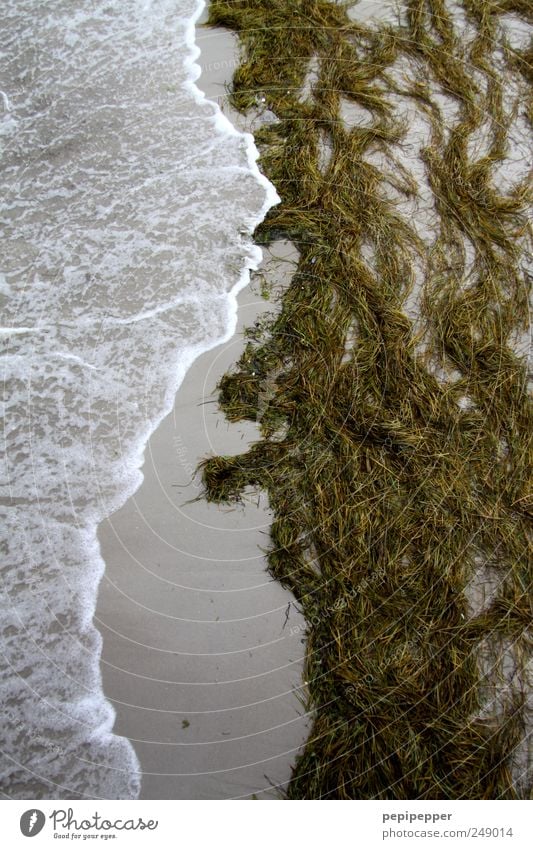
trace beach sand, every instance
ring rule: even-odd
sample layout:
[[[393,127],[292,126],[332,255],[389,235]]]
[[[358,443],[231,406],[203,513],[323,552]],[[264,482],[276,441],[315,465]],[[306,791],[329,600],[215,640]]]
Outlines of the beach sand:
[[[267,574],[263,550],[267,547],[270,516],[265,494],[251,493],[247,503],[229,508],[206,504],[194,468],[206,455],[238,453],[259,435],[253,423],[229,424],[217,408],[216,383],[238,358],[244,346],[242,330],[270,305],[259,295],[257,282],[240,293],[237,331],[231,340],[196,359],[177,394],[173,412],[166,418],[151,439],[145,453],[144,482],[136,494],[100,528],[99,537],[106,568],[99,592],[95,623],[103,637],[102,671],[104,692],[117,710],[115,732],[132,740],[142,768],[141,798],[177,799],[274,798],[289,779],[296,754],[308,733],[308,720],[301,702],[304,646],[304,622],[293,603],[295,599]],[[203,73],[197,85],[213,99],[223,100],[225,80],[229,80],[236,65],[234,37],[222,31],[197,30]],[[288,262],[271,260],[263,263],[270,281],[278,281]]]

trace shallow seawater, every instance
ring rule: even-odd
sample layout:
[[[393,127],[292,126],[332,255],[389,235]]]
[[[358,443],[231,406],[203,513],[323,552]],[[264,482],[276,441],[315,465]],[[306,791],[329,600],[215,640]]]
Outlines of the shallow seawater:
[[[0,162],[2,173],[0,288],[2,315],[0,331],[4,434],[0,503],[3,533],[0,685],[4,716],[1,743],[0,790],[11,798],[133,798],[139,793],[137,759],[129,742],[113,734],[114,711],[102,694],[99,662],[102,641],[92,622],[98,585],[104,570],[96,535],[98,523],[118,508],[140,486],[143,451],[151,434],[168,411],[187,368],[197,356],[230,336],[235,325],[236,295],[261,257],[249,234],[277,198],[272,187],[258,174],[252,137],[237,132],[195,86],[194,22],[204,3],[191,0],[96,0],[89,5],[78,0],[7,0],[3,5],[4,56],[0,84]]]

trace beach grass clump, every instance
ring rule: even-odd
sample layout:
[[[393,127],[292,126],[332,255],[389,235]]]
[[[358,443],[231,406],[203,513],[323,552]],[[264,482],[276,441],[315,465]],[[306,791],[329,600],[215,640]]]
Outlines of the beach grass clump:
[[[282,295],[281,308],[249,339],[238,365],[220,381],[220,405],[230,420],[248,419],[259,423],[262,438],[239,457],[211,457],[201,464],[206,498],[219,502],[238,500],[248,485],[266,489],[274,515],[268,558],[270,573],[293,593],[307,621],[306,683],[313,726],[286,793],[289,798],[519,798],[530,794],[532,779],[524,741],[531,728],[526,702],[532,615],[531,526],[532,411],[525,364],[510,342],[528,327],[529,278],[525,266],[531,181],[526,177],[506,189],[493,177],[509,152],[508,130],[518,109],[531,118],[530,93],[511,103],[506,89],[510,78],[522,93],[531,82],[531,52],[511,50],[499,25],[499,16],[512,12],[531,25],[531,4],[517,0],[464,0],[462,6],[475,34],[464,40],[447,0],[407,0],[397,25],[369,25],[351,18],[347,4],[309,0],[211,0],[209,24],[229,27],[239,34],[242,54],[229,97],[238,110],[269,108],[278,119],[256,132],[261,168],[282,197],[255,233],[260,245],[278,238],[293,240],[299,252],[298,267]],[[432,240],[424,239],[395,197],[417,198],[418,183],[398,161],[407,127],[399,103],[407,101],[430,122],[430,139],[420,152],[435,213]],[[343,97],[371,111],[371,125],[347,127],[340,116]],[[488,563],[498,577],[496,590],[485,600],[482,571]],[[416,284],[421,288],[416,326],[404,307]],[[318,73],[310,92],[301,96],[310,62],[318,57]],[[395,69],[403,62],[416,70],[416,77],[400,85]],[[470,144],[482,128],[488,141],[480,154]],[[446,121],[444,101],[456,106],[456,118]],[[320,154],[325,139],[332,155],[324,168]],[[501,657],[512,657],[512,676]],[[386,172],[376,156],[393,164]]]

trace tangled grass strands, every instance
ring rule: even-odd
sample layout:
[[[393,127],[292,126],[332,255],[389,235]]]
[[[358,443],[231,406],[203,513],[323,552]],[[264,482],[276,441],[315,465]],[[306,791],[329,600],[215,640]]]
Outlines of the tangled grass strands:
[[[267,244],[280,237],[296,243],[299,264],[281,299],[280,310],[253,333],[237,366],[220,381],[220,405],[230,420],[245,418],[258,422],[262,438],[239,457],[210,457],[201,464],[206,498],[220,502],[238,500],[247,486],[265,488],[274,514],[268,557],[269,572],[293,593],[307,620],[306,682],[313,727],[286,794],[290,798],[518,798],[530,794],[532,779],[524,736],[531,733],[527,669],[532,647],[531,489],[533,418],[524,363],[511,341],[528,327],[529,280],[525,267],[531,194],[528,174],[507,188],[495,176],[510,152],[510,127],[522,114],[531,123],[531,50],[511,48],[500,23],[510,13],[532,23],[529,3],[521,0],[462,0],[472,36],[463,39],[452,5],[444,0],[406,0],[398,24],[368,25],[352,19],[347,5],[319,0],[211,0],[210,23],[237,31],[243,52],[229,98],[241,111],[269,109],[277,119],[256,131],[261,167],[283,198],[256,231],[257,242]],[[401,205],[418,200],[419,184],[400,155],[409,127],[401,110],[407,102],[430,131],[419,151],[434,212],[431,235],[420,231]],[[348,125],[341,111],[346,101],[369,112],[371,122]],[[303,94],[311,60],[319,60],[315,83]],[[419,288],[416,317],[405,309]],[[511,102],[507,94],[509,78],[515,87]],[[485,149],[475,150],[481,132]],[[324,165],[323,144],[331,154]]]

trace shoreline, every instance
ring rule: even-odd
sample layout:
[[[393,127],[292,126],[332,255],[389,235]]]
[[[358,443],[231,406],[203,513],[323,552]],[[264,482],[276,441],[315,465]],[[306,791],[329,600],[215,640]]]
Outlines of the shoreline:
[[[229,425],[216,405],[216,382],[239,357],[244,347],[243,330],[273,306],[258,295],[254,282],[238,293],[237,329],[230,340],[199,356],[190,367],[176,395],[174,408],[150,439],[145,454],[142,486],[122,508],[99,527],[99,537],[106,568],[100,587],[94,622],[103,636],[102,672],[104,693],[118,712],[114,732],[131,740],[145,774],[139,798],[270,798],[287,783],[298,750],[307,737],[308,724],[295,692],[301,693],[304,622],[291,603],[292,597],[267,575],[260,547],[267,542],[270,517],[264,496],[231,513],[202,501],[187,503],[201,494],[200,480],[187,484],[200,460],[213,453],[236,453],[259,436],[253,424]],[[210,30],[197,30],[196,42],[203,53],[195,61],[205,70],[195,84],[210,98],[223,102],[223,74],[237,65],[231,36]],[[277,286],[276,262],[270,262],[271,285]],[[261,272],[269,276],[268,259]]]
[[[118,556],[119,583],[109,581],[96,528],[138,488],[147,436],[173,408],[180,377],[202,349],[217,359],[213,338],[230,339],[237,310],[237,296],[261,256],[249,234],[275,195],[255,166],[255,148],[195,88],[195,51],[191,44],[191,16],[200,3],[128,0],[112,8],[99,0],[89,15],[80,3],[35,6],[32,0],[7,0],[8,40],[1,126],[7,201],[1,207],[7,237],[0,286],[4,301],[3,360],[6,419],[2,512],[5,519],[1,683],[4,699],[0,788],[5,798],[132,799],[138,795],[138,761],[127,737],[135,737],[135,720],[121,737],[112,731],[117,716],[102,686],[100,617],[111,650],[110,685],[127,702],[132,682],[147,670],[147,701],[149,724],[136,737],[152,741],[153,773],[163,772],[157,757],[166,750],[177,757],[169,771],[203,772],[201,766],[182,766],[186,751],[202,756],[218,746],[194,720],[181,720],[177,734],[159,721],[170,680],[206,698],[211,682],[220,679],[221,712],[231,706],[232,680],[242,678],[255,695],[234,693],[234,702],[253,702],[275,676],[272,645],[286,641],[276,630],[280,597],[257,569],[252,587],[244,585],[247,560],[258,561],[256,545],[233,567],[235,552],[229,549],[226,586],[216,586],[221,572],[213,566],[215,590],[229,604],[218,615],[204,605],[212,578],[199,579],[198,563],[223,557],[214,510],[212,552],[193,554],[209,537],[205,516],[188,516],[183,487],[210,444],[201,444],[202,418],[176,428],[160,455],[161,471],[177,473],[164,493],[157,473],[145,508],[168,520],[171,560],[161,558],[170,574],[156,576],[152,606],[147,587]],[[285,713],[278,724],[250,709],[255,761],[265,736],[279,737],[275,755],[290,747],[282,742]],[[238,768],[246,749],[234,727],[220,730],[220,752],[234,746],[233,764]],[[159,663],[140,655],[138,631],[144,627],[168,645],[153,647]],[[286,656],[284,685],[274,693],[281,701],[294,685],[290,673],[299,656],[292,649]],[[189,526],[190,560],[175,551],[178,520]],[[133,553],[148,542],[136,512],[142,493],[133,504]],[[255,649],[253,617],[262,622],[262,646]],[[106,595],[102,582],[127,602],[127,611]],[[247,534],[237,521],[233,528],[240,551]],[[156,567],[147,543],[143,576]],[[231,594],[246,603],[246,610],[229,611]],[[174,789],[160,783],[152,794],[174,797]],[[232,627],[242,642],[231,656]],[[124,554],[128,544],[112,535],[112,542]],[[170,671],[162,667],[161,658],[173,657]],[[219,675],[212,657],[222,652]],[[255,777],[253,787],[262,790],[265,780]],[[139,607],[150,616],[134,621]],[[202,365],[194,371],[203,386]],[[102,597],[94,620],[97,591]],[[188,399],[195,412],[198,397]]]
[[[181,85],[201,108],[205,95],[223,111],[192,117],[174,85],[183,23],[132,0],[140,24],[153,22],[152,41],[130,39],[127,7],[77,20],[63,43],[63,26],[50,16],[58,60],[38,84],[66,98],[50,96],[42,113],[32,84],[4,100],[4,125],[29,156],[18,197],[16,156],[7,162],[21,257],[45,275],[17,315],[15,300],[28,281],[15,247],[0,282],[8,306],[6,370],[15,387],[6,477],[6,515],[4,722],[9,734],[2,784],[17,798],[134,798],[145,799],[328,799],[525,798],[531,788],[533,705],[529,634],[531,573],[528,561],[527,442],[533,411],[526,396],[527,273],[519,251],[526,251],[527,134],[533,125],[533,100],[527,98],[526,3],[517,0],[482,23],[483,0],[420,7],[395,19],[390,1],[373,21],[371,0],[350,9],[327,0],[279,0],[273,27],[268,0],[214,1],[202,11],[240,34],[196,26],[196,52],[187,33],[191,62],[204,70]],[[99,51],[107,24],[117,36],[105,60],[110,96],[71,100],[91,115],[93,137],[65,107],[81,74],[69,51],[80,43]],[[124,122],[124,147],[113,148],[126,113],[112,98],[132,79],[116,59],[127,41],[135,59],[152,56],[158,88],[124,98],[138,121]],[[275,195],[283,195],[258,227],[256,244],[249,239],[242,192],[256,211]],[[246,59],[230,97],[248,116],[234,112],[223,91],[241,50]],[[142,125],[155,145],[131,165]],[[255,156],[249,126],[261,152],[262,172],[254,195]],[[35,26],[36,69],[49,47]],[[88,239],[88,192],[99,222]],[[209,136],[227,128],[234,124],[226,149]],[[33,260],[34,225],[47,229]],[[129,201],[130,186],[141,187],[145,205]],[[46,168],[57,215],[49,215]],[[174,54],[160,33],[177,38]],[[23,49],[12,60],[24,69]],[[202,218],[202,197],[212,214]]]
[[[268,538],[270,516],[264,496],[227,511],[201,500],[188,503],[201,495],[200,482],[188,483],[197,462],[212,452],[237,453],[256,436],[254,426],[229,425],[213,403],[216,380],[229,368],[242,350],[241,330],[263,312],[265,304],[249,287],[239,294],[239,328],[231,341],[203,355],[191,366],[178,392],[173,412],[165,419],[148,443],[141,487],[122,509],[100,525],[99,537],[106,568],[99,591],[95,623],[103,637],[102,670],[104,693],[118,714],[113,732],[130,739],[146,775],[142,777],[140,799],[271,797],[271,785],[286,786],[298,750],[307,737],[308,723],[296,694],[301,694],[304,622],[292,603],[293,598],[267,575],[261,548]]]

